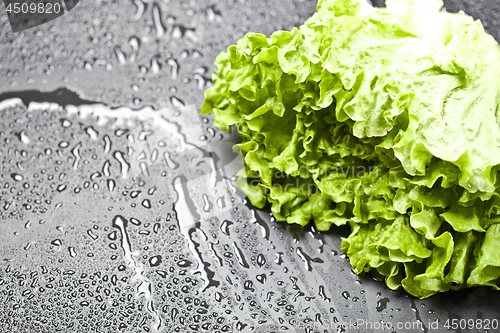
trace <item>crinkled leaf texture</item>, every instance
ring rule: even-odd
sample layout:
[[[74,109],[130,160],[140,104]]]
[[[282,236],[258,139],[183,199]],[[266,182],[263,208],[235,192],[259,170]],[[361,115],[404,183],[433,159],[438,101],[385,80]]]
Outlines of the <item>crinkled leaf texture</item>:
[[[298,29],[274,32],[270,38],[251,32],[216,58],[217,71],[213,76],[214,86],[206,91],[202,113],[213,113],[216,125],[227,131],[236,128],[242,140],[237,146],[244,158],[245,169],[239,173],[239,186],[257,208],[268,205],[277,220],[304,225],[313,221],[318,230],[326,231],[333,225],[349,225],[353,233],[341,244],[356,273],[371,272],[393,289],[402,288],[420,299],[451,289],[485,285],[497,289],[500,281],[500,188],[498,176],[500,161],[500,47],[492,37],[485,33],[481,23],[464,14],[446,14],[439,0],[388,0],[386,8],[374,8],[361,0],[319,0],[316,13]]]

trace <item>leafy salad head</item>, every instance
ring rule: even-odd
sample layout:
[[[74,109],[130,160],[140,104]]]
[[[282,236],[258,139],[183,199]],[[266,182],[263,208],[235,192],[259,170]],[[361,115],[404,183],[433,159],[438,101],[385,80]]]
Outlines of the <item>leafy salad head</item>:
[[[216,125],[227,132],[236,127],[242,141],[236,147],[243,155],[245,167],[239,174],[239,186],[247,195],[253,205],[259,208],[269,205],[277,220],[304,225],[312,221],[321,232],[346,223],[351,227],[351,234],[341,245],[356,273],[369,272],[386,281],[390,289],[403,288],[411,294],[423,298],[448,290],[483,285],[497,289],[500,278],[500,66],[500,45],[483,30],[482,24],[463,13],[453,14],[442,11],[443,2],[436,0],[387,0],[387,8],[374,8],[362,0],[319,0],[316,13],[297,29],[274,32],[270,38],[256,33],[249,33],[216,59],[217,70],[213,77],[214,86],[206,91],[202,113],[213,113]]]

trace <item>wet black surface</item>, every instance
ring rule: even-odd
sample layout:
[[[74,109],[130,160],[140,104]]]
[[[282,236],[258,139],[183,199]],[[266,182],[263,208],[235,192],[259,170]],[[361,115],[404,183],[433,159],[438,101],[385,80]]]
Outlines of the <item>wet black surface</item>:
[[[268,212],[252,208],[234,188],[234,173],[241,165],[229,147],[238,139],[213,127],[211,118],[198,115],[216,55],[249,31],[266,33],[299,25],[314,12],[315,1],[224,1],[147,1],[94,1],[79,3],[71,12],[48,24],[13,35],[4,12],[0,13],[0,161],[0,324],[0,332],[333,332],[337,331],[356,332],[445,332],[446,320],[500,320],[498,293],[484,288],[441,294],[425,300],[414,299],[402,291],[393,291],[369,276],[355,276],[340,249],[341,237],[348,235],[342,228],[321,234],[310,227],[303,229],[275,222]],[[464,10],[483,21],[486,28],[499,39],[499,1],[447,1],[449,11]],[[449,330],[459,332],[495,332],[477,328]],[[404,327],[376,329],[381,322]]]

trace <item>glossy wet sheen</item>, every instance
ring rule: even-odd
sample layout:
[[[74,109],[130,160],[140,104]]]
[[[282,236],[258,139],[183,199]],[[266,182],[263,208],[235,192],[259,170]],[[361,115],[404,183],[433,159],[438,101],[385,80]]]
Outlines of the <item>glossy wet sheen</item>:
[[[354,275],[339,246],[346,230],[338,229],[323,233],[274,222],[269,212],[254,209],[235,191],[233,173],[239,163],[228,147],[236,139],[213,126],[211,117],[201,117],[188,106],[202,107],[204,89],[209,86],[215,56],[249,31],[266,33],[299,25],[314,12],[314,1],[139,1],[120,2],[95,1],[81,2],[70,13],[45,25],[13,35],[4,12],[0,16],[0,215],[0,332],[280,332],[307,332],[306,326],[317,326],[313,331],[333,332],[332,322],[364,321],[420,324],[423,332],[436,332],[429,324],[439,319],[441,332],[446,319],[499,319],[497,293],[485,288],[443,294],[421,301],[399,291],[389,291],[383,282]],[[463,10],[484,21],[489,32],[500,38],[499,1],[448,1],[449,11]],[[349,332],[370,332],[375,330],[348,328]],[[397,333],[419,331],[394,329]]]

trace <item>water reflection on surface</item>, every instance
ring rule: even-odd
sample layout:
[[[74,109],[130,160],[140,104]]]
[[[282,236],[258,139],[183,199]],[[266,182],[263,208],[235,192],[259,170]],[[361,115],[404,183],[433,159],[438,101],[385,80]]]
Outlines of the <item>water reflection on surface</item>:
[[[399,291],[393,292],[368,276],[356,277],[340,249],[343,228],[322,234],[310,227],[304,229],[275,222],[267,210],[256,210],[236,191],[233,174],[242,166],[230,147],[238,139],[213,127],[211,118],[198,115],[216,54],[248,31],[270,32],[300,24],[314,12],[314,2],[214,2],[136,1],[121,3],[97,1],[81,3],[65,16],[46,25],[13,36],[4,14],[0,14],[0,92],[0,159],[2,163],[0,179],[0,332],[48,332],[59,331],[146,332],[227,331],[257,332],[306,331],[303,327],[316,325],[316,331],[333,331],[337,323],[360,319],[375,322],[420,322],[424,331],[429,330],[429,321],[457,318],[496,318],[498,306],[493,293],[483,288],[440,295],[424,301],[416,300]],[[468,7],[471,13],[484,13],[482,2]],[[492,20],[488,26],[499,26]]]

